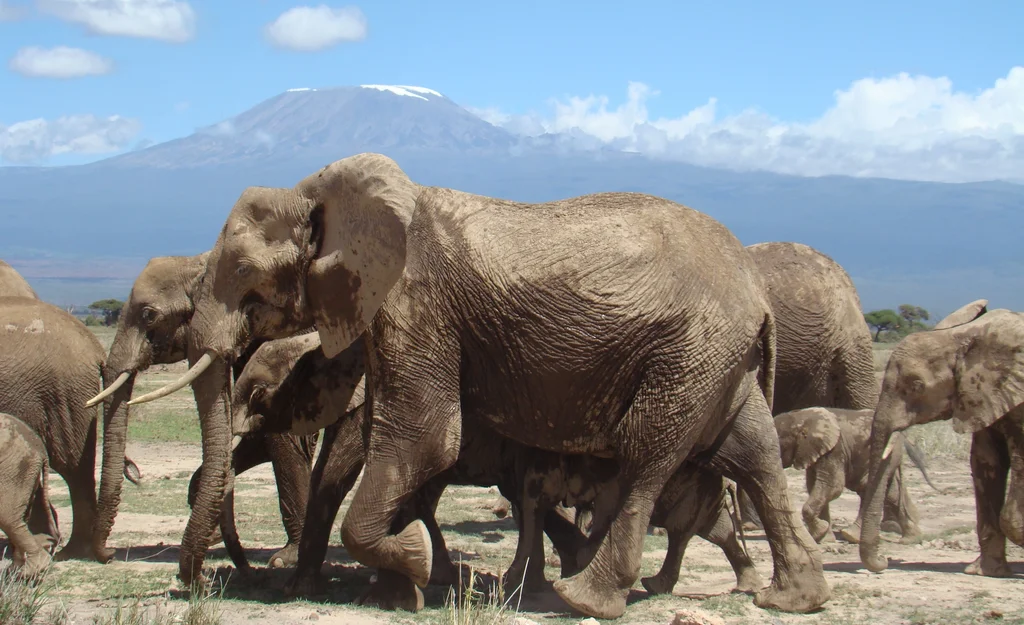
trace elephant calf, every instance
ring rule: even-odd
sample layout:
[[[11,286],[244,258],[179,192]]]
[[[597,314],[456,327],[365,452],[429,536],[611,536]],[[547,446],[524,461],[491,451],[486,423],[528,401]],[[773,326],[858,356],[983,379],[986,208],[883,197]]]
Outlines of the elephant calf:
[[[18,567],[22,576],[35,577],[47,567],[51,559],[50,551],[59,541],[59,530],[55,511],[49,502],[47,488],[49,464],[45,445],[36,433],[22,421],[6,413],[0,413],[0,477],[0,528],[7,536],[13,548],[13,566]]]
[[[775,425],[779,437],[783,466],[806,470],[806,486],[809,496],[802,510],[802,516],[813,538],[820,543],[831,527],[829,503],[839,497],[846,487],[862,497],[867,486],[871,433],[874,409],[853,410],[834,408],[812,407],[783,413],[775,417]],[[895,521],[902,536],[901,542],[909,542],[920,536],[919,515],[902,478],[901,460],[904,448],[929,485],[936,488],[927,474],[920,451],[901,434],[894,448],[893,459],[897,466],[887,487],[885,506],[886,518]],[[840,535],[850,543],[859,543],[859,517],[852,528],[841,530]]]

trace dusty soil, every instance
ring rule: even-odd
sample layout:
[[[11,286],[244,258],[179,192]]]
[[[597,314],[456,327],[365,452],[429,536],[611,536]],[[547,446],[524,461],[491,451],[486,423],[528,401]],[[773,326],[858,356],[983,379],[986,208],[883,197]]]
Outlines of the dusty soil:
[[[1008,580],[968,576],[961,571],[977,555],[973,496],[966,462],[934,459],[930,473],[942,494],[929,489],[917,471],[908,466],[906,475],[922,516],[923,541],[916,545],[884,544],[891,568],[882,574],[870,574],[859,563],[856,547],[836,539],[822,545],[825,570],[834,597],[818,615],[797,616],[758,610],[747,595],[728,594],[735,580],[718,548],[695,537],[687,553],[682,577],[672,597],[648,598],[638,583],[622,623],[668,623],[676,609],[695,608],[716,614],[729,623],[835,623],[1024,622],[1024,550],[1011,546],[1008,551],[1016,575]],[[143,470],[144,484],[138,488],[126,483],[123,510],[117,517],[112,543],[119,548],[116,561],[105,566],[75,562],[57,564],[56,571],[57,594],[71,613],[70,623],[84,623],[116,606],[120,597],[138,596],[152,610],[162,605],[183,606],[175,576],[179,542],[186,519],[185,495],[188,479],[200,459],[199,445],[178,443],[130,443],[129,452]],[[230,577],[220,607],[221,623],[349,623],[442,622],[452,617],[445,607],[445,590],[430,588],[427,593],[428,608],[419,614],[387,613],[350,606],[369,580],[369,572],[353,562],[342,548],[331,548],[328,566],[331,590],[317,601],[283,602],[282,589],[288,572],[261,570],[253,581]],[[449,488],[438,511],[453,557],[482,572],[496,572],[510,563],[517,536],[510,519],[496,520],[491,513],[492,489]],[[240,534],[254,564],[261,567],[284,540],[270,467],[266,464],[238,477],[237,507]],[[551,590],[522,599],[519,613],[538,622],[579,622]],[[747,545],[765,581],[772,575],[770,553],[762,532],[748,533]],[[645,543],[644,576],[656,572],[665,553],[666,538],[651,534]],[[847,492],[832,506],[835,527],[844,527],[856,517],[857,496]],[[63,531],[70,531],[71,513],[63,483],[57,478],[51,483]],[[232,570],[221,545],[213,549],[208,563],[225,575]],[[787,470],[794,506],[803,505],[802,475]],[[552,580],[558,572],[550,565],[546,575]]]

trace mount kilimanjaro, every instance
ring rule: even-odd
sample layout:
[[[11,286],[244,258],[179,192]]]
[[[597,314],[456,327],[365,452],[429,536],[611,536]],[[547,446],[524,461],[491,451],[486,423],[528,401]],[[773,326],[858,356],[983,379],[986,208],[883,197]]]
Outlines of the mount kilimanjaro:
[[[83,303],[105,297],[124,298],[140,268],[151,256],[198,253],[211,247],[232,205],[246,185],[290,186],[318,168],[350,154],[371,151],[390,155],[417,182],[521,201],[538,202],[601,191],[639,191],[669,198],[710,214],[731,229],[744,244],[775,240],[801,241],[831,255],[852,274],[866,310],[912,302],[940,315],[976,298],[989,298],[991,307],[1024,308],[1024,261],[1017,238],[1024,225],[1024,186],[1005,183],[948,184],[841,177],[806,178],[767,173],[717,170],[611,150],[583,132],[523,137],[486,122],[435,90],[413,86],[366,85],[334,88],[288,90],[237,115],[183,137],[85,165],[62,167],[0,167],[0,256],[22,272],[43,298],[59,303]]]

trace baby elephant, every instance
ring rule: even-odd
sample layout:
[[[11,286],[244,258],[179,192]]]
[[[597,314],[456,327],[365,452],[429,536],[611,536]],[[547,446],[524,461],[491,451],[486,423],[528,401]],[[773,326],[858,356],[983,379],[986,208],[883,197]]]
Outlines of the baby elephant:
[[[0,471],[0,529],[6,535],[13,548],[13,566],[18,567],[22,576],[31,578],[41,573],[51,561],[50,553],[60,538],[55,509],[49,503],[47,486],[49,465],[45,445],[36,433],[22,421],[8,414],[0,413]]]
[[[855,410],[832,408],[812,407],[778,414],[774,419],[779,439],[783,466],[806,470],[806,486],[809,496],[802,510],[803,519],[815,541],[821,542],[830,529],[829,503],[839,497],[846,487],[862,497],[867,485],[870,451],[870,438],[874,409]],[[893,452],[896,469],[887,488],[885,503],[885,517],[898,525],[902,543],[910,542],[921,534],[918,524],[918,512],[903,481],[901,462],[904,448],[929,485],[937,490],[925,471],[923,454],[902,435],[893,436]],[[852,543],[859,543],[860,521],[859,516],[853,526],[840,531],[841,537]]]

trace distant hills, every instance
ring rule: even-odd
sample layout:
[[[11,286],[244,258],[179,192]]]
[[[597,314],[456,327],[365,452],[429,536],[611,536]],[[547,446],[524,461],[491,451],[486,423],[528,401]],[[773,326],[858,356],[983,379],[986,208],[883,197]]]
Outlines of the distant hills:
[[[533,203],[598,191],[643,191],[682,202],[722,220],[745,244],[773,240],[801,241],[831,255],[853,275],[866,309],[914,303],[941,315],[974,298],[989,298],[992,306],[1024,309],[1024,253],[1018,240],[1024,228],[1024,186],[1005,183],[946,184],[842,177],[805,178],[768,173],[716,170],[610,150],[581,132],[522,137],[487,123],[436,91],[419,87],[371,86],[290,90],[191,135],[86,165],[63,167],[0,167],[0,256],[20,270],[43,298],[62,304],[84,304],[106,297],[125,297],[135,276],[150,256],[197,253],[211,247],[227,213],[242,190],[249,185],[290,186],[319,167],[350,154],[372,150],[390,155],[418,182]]]

